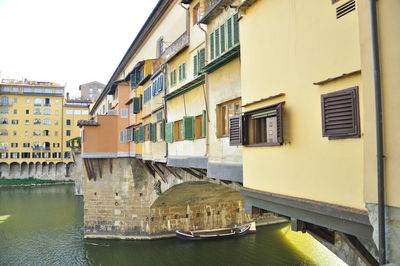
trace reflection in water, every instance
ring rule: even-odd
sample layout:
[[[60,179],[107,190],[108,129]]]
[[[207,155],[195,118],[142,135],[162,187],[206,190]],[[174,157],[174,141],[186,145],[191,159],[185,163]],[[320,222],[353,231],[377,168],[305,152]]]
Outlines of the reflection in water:
[[[287,224],[259,228],[256,234],[247,235],[237,239],[231,239],[188,242],[174,239],[147,241],[83,240],[83,205],[82,198],[73,197],[73,186],[48,186],[36,188],[0,189],[0,265],[23,265],[28,264],[39,265],[178,265],[341,265],[342,262],[309,235],[292,232]]]
[[[0,217],[0,224],[5,222],[6,220],[10,218],[10,215],[3,215],[1,216]]]

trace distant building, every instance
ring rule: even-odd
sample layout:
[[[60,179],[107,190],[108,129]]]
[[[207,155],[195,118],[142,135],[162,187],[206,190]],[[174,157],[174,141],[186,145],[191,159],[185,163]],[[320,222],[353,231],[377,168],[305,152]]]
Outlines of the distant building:
[[[22,166],[21,173],[25,173],[26,164],[30,164],[41,163],[45,164],[54,163],[68,163],[73,162],[69,140],[80,136],[80,132],[76,122],[81,119],[89,119],[89,100],[73,100],[64,98],[64,86],[51,82],[32,81],[26,80],[2,79],[0,84],[0,172],[3,172],[3,176],[7,176],[8,170],[3,171],[4,164],[10,165],[16,163]],[[30,172],[26,175],[33,176]]]
[[[105,85],[99,82],[95,81],[93,81],[79,86],[79,90],[81,91],[81,99],[84,100],[90,100],[93,102],[95,102],[102,92],[105,86]]]

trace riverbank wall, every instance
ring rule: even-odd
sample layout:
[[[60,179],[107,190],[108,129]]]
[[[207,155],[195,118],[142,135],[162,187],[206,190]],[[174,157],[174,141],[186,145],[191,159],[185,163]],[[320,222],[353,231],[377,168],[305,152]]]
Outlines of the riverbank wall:
[[[0,178],[12,179],[29,178],[41,179],[54,180],[64,180],[73,179],[71,174],[75,166],[75,163],[68,163],[68,164],[60,162],[58,163],[47,163],[45,162],[41,163],[23,163],[22,164],[16,163],[6,164],[8,163],[0,163]]]

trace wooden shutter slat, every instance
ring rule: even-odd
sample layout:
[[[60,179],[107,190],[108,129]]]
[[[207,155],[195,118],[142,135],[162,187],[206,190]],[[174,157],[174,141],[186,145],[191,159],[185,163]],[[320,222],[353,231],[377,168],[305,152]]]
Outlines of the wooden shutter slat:
[[[232,17],[228,19],[227,24],[227,46],[229,50],[231,48],[233,43],[232,40],[233,40],[232,35]]]
[[[206,110],[203,110],[202,115],[202,137],[206,137],[207,125],[207,117]]]
[[[182,126],[183,136],[185,140],[194,140],[194,117],[192,116],[185,116],[187,117],[183,117]]]
[[[193,68],[194,76],[197,76],[198,74],[198,55],[195,55],[193,61],[194,59],[193,64]]]
[[[359,119],[358,96],[358,87],[339,91],[322,95],[321,94],[322,125],[323,135],[332,138],[348,137],[349,136],[359,137],[360,134],[359,129]]]
[[[165,141],[168,143],[173,143],[173,128],[174,130],[173,125],[175,123],[171,122],[170,123],[166,123],[165,126]]]
[[[215,56],[214,53],[214,33],[211,33],[210,36],[210,59],[213,60]]]
[[[242,130],[241,126],[242,116],[238,115],[240,116],[234,116],[230,117],[230,124],[229,128],[230,134],[229,133],[230,146],[238,146],[242,144],[242,137],[241,130]]]
[[[221,47],[221,53],[224,53],[226,49],[225,46],[225,24],[224,24],[220,27],[220,31],[221,37],[220,35],[221,41],[220,40]]]
[[[239,43],[239,24],[238,20],[239,16],[237,12],[233,17],[233,40],[235,45]]]
[[[220,53],[220,37],[219,30],[218,27],[215,31],[215,57],[219,57]]]

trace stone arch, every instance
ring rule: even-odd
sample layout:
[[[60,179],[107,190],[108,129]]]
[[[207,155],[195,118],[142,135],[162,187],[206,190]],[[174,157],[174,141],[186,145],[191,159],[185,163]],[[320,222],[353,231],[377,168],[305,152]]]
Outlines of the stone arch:
[[[74,166],[74,163],[73,162],[69,162],[66,166],[66,170],[65,177],[70,178],[71,178],[71,174]]]
[[[35,176],[36,178],[40,178],[42,175],[42,164],[40,162],[36,162],[35,167]]]
[[[10,178],[21,178],[20,174],[21,168],[20,164],[16,162],[14,162],[10,164]]]
[[[56,167],[54,163],[52,162],[51,161],[48,165],[48,173],[49,177],[53,179],[57,177],[56,172]]]
[[[57,162],[59,163],[56,163],[56,176],[65,176],[65,164],[61,162]]]
[[[44,178],[48,178],[49,171],[49,167],[47,162],[43,162],[42,165],[42,177]]]
[[[20,174],[21,178],[28,178],[29,176],[29,168],[28,163],[24,162],[22,163],[21,164],[21,169]]]
[[[6,163],[0,163],[0,178],[9,178],[10,174],[10,165]]]
[[[251,221],[251,216],[244,213],[244,197],[237,191],[222,185],[206,182],[187,182],[173,186],[158,197],[151,206],[150,210],[151,214],[150,233],[167,232],[173,232],[176,230],[189,230],[218,228],[247,223]]]
[[[28,175],[30,177],[35,177],[35,171],[36,173],[35,168],[35,164],[32,162],[30,162],[28,168],[29,166]]]

